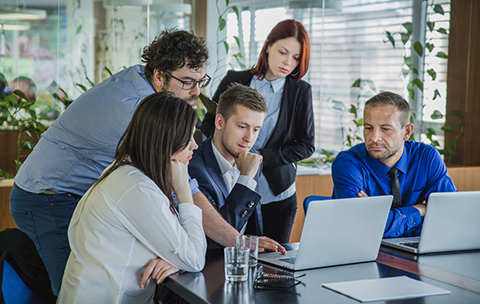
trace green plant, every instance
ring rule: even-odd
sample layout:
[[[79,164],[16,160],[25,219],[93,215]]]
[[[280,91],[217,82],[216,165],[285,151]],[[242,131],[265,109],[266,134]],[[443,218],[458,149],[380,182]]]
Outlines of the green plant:
[[[330,100],[332,105],[331,107],[333,111],[340,112],[340,119],[343,124],[343,116],[345,113],[351,117],[345,125],[341,129],[341,136],[343,140],[342,145],[342,151],[344,147],[352,147],[361,142],[363,142],[363,139],[360,133],[361,128],[363,125],[363,118],[361,118],[364,103],[369,98],[376,94],[376,88],[374,83],[372,80],[368,79],[357,78],[351,85],[352,91],[356,93],[356,97],[354,103],[352,103],[347,107],[345,102],[337,100]],[[322,152],[329,158],[327,155],[322,148]]]
[[[363,79],[359,78],[354,81],[351,87],[357,91],[357,96],[354,103],[350,104],[349,113],[353,115],[353,118],[350,124],[346,125],[343,129],[344,137],[344,144],[348,147],[352,147],[358,143],[363,142],[363,138],[359,134],[364,121],[360,116],[362,109],[362,107],[367,99],[375,95],[376,91],[375,85],[373,81],[369,79]]]
[[[227,64],[227,58],[230,51],[230,47],[227,41],[227,35],[226,31],[227,23],[227,15],[232,11],[235,15],[237,20],[239,35],[237,36],[233,36],[235,43],[238,48],[238,52],[232,55],[238,65],[242,69],[246,69],[243,45],[243,36],[241,18],[237,5],[229,5],[229,0],[216,0],[216,6],[218,17],[218,26],[216,32],[216,52],[217,64],[212,78],[213,80],[211,86],[216,87],[216,83],[222,79],[225,68]]]
[[[2,99],[0,99],[0,128],[4,130],[9,130],[18,131],[17,148],[17,156],[15,160],[17,172],[22,163],[21,156],[22,150],[32,150],[35,144],[33,140],[27,139],[23,139],[26,135],[30,138],[39,137],[40,133],[44,132],[46,128],[37,114],[36,109],[38,108],[35,104],[35,100],[29,100],[22,91],[16,90],[11,94],[6,96]],[[13,175],[0,169],[0,176],[8,178],[13,178]]]
[[[326,156],[325,157],[322,161],[323,163],[327,165],[331,165],[335,159],[336,155],[335,155],[324,149],[321,149],[322,153]]]
[[[389,31],[385,31],[386,42],[390,42],[395,49],[397,45],[395,37],[399,37],[404,49],[404,66],[403,73],[404,77],[410,77],[407,85],[407,89],[410,100],[415,100],[417,90],[424,95],[424,74],[419,71],[426,70],[426,73],[432,81],[437,81],[437,72],[433,67],[424,65],[426,54],[434,54],[438,58],[448,60],[448,55],[441,50],[437,50],[432,38],[429,39],[424,42],[413,40],[413,36],[414,30],[412,22],[407,22],[403,24],[403,30],[399,32],[393,33]],[[445,132],[455,133],[454,139],[450,142],[445,142],[443,150],[436,138],[438,130],[432,127],[429,127],[423,130],[422,126],[419,126],[420,134],[419,140],[424,135],[431,145],[437,148],[444,157],[445,162],[448,164],[455,154],[458,140],[463,133],[465,121],[462,111],[452,111],[444,115],[445,109],[437,109],[429,116],[433,121],[444,119],[446,115],[451,115],[459,117],[458,122],[454,125],[445,124],[439,129]],[[445,13],[442,5],[436,4],[432,1],[429,6],[429,12],[427,15],[426,30],[431,33],[436,32],[441,35],[449,36],[447,30],[442,27],[437,27],[436,23],[432,20],[432,16],[437,14],[443,16]],[[434,89],[431,98],[433,103],[443,95],[438,89]],[[412,122],[416,120],[416,116],[423,113],[415,113],[415,109],[412,108]],[[415,65],[414,62],[421,62],[421,66]],[[417,121],[423,122],[423,120],[419,119]],[[422,109],[426,106],[423,104]]]
[[[430,140],[430,144],[438,149],[441,154],[444,155],[444,160],[446,164],[450,163],[455,155],[459,138],[464,133],[465,121],[464,115],[462,111],[451,111],[446,114],[458,117],[457,123],[454,125],[446,124],[440,128],[442,131],[452,133],[454,134],[454,138],[449,142],[444,142],[444,148],[442,149],[439,143],[435,138],[436,132],[434,128],[428,128],[425,134],[428,139]],[[437,110],[432,114],[432,119],[439,119],[443,118],[443,114]]]
[[[346,112],[351,117],[341,130],[341,136],[343,140],[342,145],[342,151],[344,147],[352,147],[359,143],[363,142],[363,138],[360,132],[364,121],[362,117],[363,106],[366,100],[376,94],[376,89],[375,84],[372,80],[368,79],[357,78],[351,85],[352,91],[356,93],[356,97],[354,103],[350,103],[349,107],[346,106],[345,102],[337,100],[330,100],[332,110],[335,111],[340,112],[340,119],[343,124],[343,116]],[[336,155],[330,151],[324,149],[320,149],[320,153],[325,156],[318,159],[309,159],[297,162],[300,165],[313,167],[317,167],[322,164],[325,165],[331,165],[335,159]]]
[[[417,88],[423,92],[424,84],[423,75],[420,75],[419,70],[414,64],[414,56],[424,58],[427,51],[432,54],[435,50],[435,46],[431,38],[424,43],[420,41],[412,41],[413,32],[414,30],[412,22],[406,22],[402,24],[403,28],[403,31],[393,33],[389,31],[385,31],[386,40],[383,42],[390,42],[394,48],[397,46],[395,37],[399,36],[404,49],[404,63],[406,68],[403,69],[403,75],[406,77],[410,76],[410,80],[407,85],[407,89],[411,100],[415,98],[415,88]],[[435,22],[431,21],[426,21],[427,30],[431,32],[435,31],[443,35],[448,35],[446,28],[436,28]],[[444,11],[441,5],[432,2],[430,6],[431,12],[427,15],[437,14],[444,15]],[[427,69],[427,73],[433,81],[435,81],[438,73],[431,67]],[[438,51],[435,56],[444,59],[448,59],[448,55],[441,51]],[[441,95],[437,88],[433,93],[433,100],[436,100]]]

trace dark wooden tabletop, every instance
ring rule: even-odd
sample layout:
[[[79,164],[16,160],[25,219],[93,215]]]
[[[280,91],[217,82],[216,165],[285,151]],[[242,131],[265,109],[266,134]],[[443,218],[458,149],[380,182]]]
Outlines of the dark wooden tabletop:
[[[404,300],[374,302],[378,303],[420,303],[425,304],[480,303],[480,268],[476,270],[471,268],[480,267],[480,261],[472,263],[472,258],[476,261],[480,256],[480,252],[474,253],[470,259],[458,254],[448,254],[436,255],[432,260],[443,262],[446,267],[439,267],[425,259],[425,263],[420,259],[390,252],[380,251],[377,260],[373,262],[361,263],[295,272],[295,275],[307,273],[299,280],[303,283],[290,288],[272,289],[254,289],[252,275],[246,283],[231,283],[225,282],[222,250],[208,250],[206,266],[203,271],[198,273],[181,273],[173,275],[165,281],[164,287],[169,289],[190,303],[359,303],[357,301],[322,287],[322,283],[326,283],[400,276],[404,275],[450,291],[450,295],[433,296]],[[292,273],[260,264],[265,272],[269,272],[292,275]],[[458,266],[455,260],[463,261],[470,265]],[[464,273],[455,273],[457,269],[465,269]],[[447,270],[449,266],[453,267],[454,271]]]

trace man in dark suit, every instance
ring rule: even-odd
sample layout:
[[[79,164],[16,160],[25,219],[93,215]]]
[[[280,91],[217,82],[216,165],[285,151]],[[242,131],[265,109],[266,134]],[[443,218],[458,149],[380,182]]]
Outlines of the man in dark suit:
[[[215,119],[215,128],[214,135],[199,145],[189,165],[189,174],[199,182],[199,188],[213,205],[226,220],[241,233],[263,235],[263,226],[260,201],[261,197],[255,190],[256,186],[255,178],[262,160],[262,155],[250,152],[261,128],[266,114],[266,105],[264,99],[255,89],[239,84],[234,84],[221,95]],[[261,237],[260,244],[261,249],[267,243],[278,243],[266,237]],[[214,247],[217,245],[209,239],[209,247]],[[283,251],[283,247],[279,246],[277,250]]]

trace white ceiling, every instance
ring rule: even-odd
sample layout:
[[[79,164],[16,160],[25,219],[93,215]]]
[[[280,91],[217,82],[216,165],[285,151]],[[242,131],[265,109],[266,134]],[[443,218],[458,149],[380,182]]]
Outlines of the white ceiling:
[[[21,7],[25,6],[27,8],[45,7],[58,6],[59,3],[62,6],[66,5],[67,1],[73,1],[71,0],[1,0],[0,3],[0,9],[8,7],[17,7],[15,6]]]

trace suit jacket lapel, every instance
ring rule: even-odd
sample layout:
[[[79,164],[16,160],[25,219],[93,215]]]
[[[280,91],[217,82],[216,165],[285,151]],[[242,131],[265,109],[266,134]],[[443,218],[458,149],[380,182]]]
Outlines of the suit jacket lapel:
[[[219,167],[212,148],[211,138],[206,140],[204,147],[204,155],[203,153],[204,160],[208,174],[210,175],[217,186],[219,187],[223,194],[225,199],[229,194],[222,174]]]

